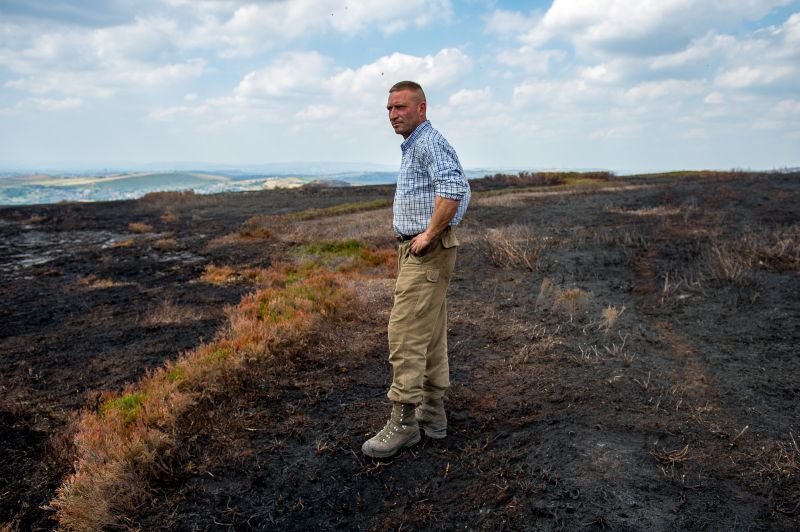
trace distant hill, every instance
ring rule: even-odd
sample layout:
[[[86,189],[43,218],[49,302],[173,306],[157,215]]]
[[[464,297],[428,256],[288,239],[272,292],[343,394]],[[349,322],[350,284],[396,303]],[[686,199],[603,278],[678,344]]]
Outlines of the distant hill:
[[[201,194],[206,194],[230,191],[249,191],[266,189],[299,187],[314,182],[332,181],[336,186],[390,184],[396,182],[396,171],[379,170],[336,172],[336,166],[328,172],[312,171],[305,173],[260,173],[251,168],[202,170],[195,171],[115,173],[108,175],[76,175],[12,174],[0,175],[0,205],[46,204],[67,201],[102,201],[138,198],[150,192],[174,190],[192,190]],[[468,179],[478,178],[494,173],[498,169],[474,169],[465,171]],[[308,170],[320,170],[309,165]],[[279,164],[272,168],[282,168]]]
[[[150,192],[170,190],[193,190],[198,193],[205,194],[229,191],[243,191],[298,187],[314,181],[335,181],[339,186],[393,183],[395,179],[394,172],[361,172],[318,174],[282,174],[276,175],[253,173],[237,170],[228,172],[142,172],[106,175],[61,176],[47,175],[7,175],[0,177],[0,204],[12,205],[56,203],[63,201],[101,201],[138,198]]]

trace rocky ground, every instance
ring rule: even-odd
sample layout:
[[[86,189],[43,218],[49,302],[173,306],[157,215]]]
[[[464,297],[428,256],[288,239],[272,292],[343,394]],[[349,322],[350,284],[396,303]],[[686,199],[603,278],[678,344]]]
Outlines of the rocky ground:
[[[388,411],[385,330],[393,290],[390,278],[361,285],[360,318],[323,327],[299,353],[238,383],[236,393],[201,403],[181,423],[181,450],[161,477],[152,479],[152,499],[124,515],[124,526],[143,529],[457,529],[699,529],[730,530],[795,529],[800,525],[800,359],[795,348],[800,338],[800,211],[797,175],[731,175],[629,178],[582,190],[477,195],[458,234],[462,244],[449,295],[452,388],[446,400],[451,426],[446,440],[424,440],[391,460],[375,461],[360,454],[361,443],[383,425]],[[389,209],[300,222],[280,234],[240,236],[249,217],[391,197],[391,187],[360,187],[242,194],[0,209],[0,357],[0,522],[21,530],[55,527],[46,505],[71,467],[70,420],[83,408],[94,408],[100,391],[118,389],[213,334],[225,320],[224,308],[253,288],[243,283],[213,284],[201,278],[207,266],[266,267],[301,241],[362,235],[372,245],[389,246]]]

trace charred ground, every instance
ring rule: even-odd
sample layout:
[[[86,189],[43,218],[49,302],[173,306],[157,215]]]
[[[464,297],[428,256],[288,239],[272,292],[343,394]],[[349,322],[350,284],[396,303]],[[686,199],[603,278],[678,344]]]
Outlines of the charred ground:
[[[165,458],[161,473],[152,477],[152,499],[126,512],[121,523],[132,528],[207,529],[411,528],[612,529],[794,529],[800,524],[798,339],[800,335],[797,175],[710,175],[621,178],[598,188],[477,195],[459,234],[462,245],[449,295],[452,389],[447,398],[451,434],[443,441],[428,440],[388,461],[374,461],[360,455],[360,443],[382,425],[389,408],[384,395],[390,376],[385,357],[385,326],[391,304],[391,280],[374,282],[355,303],[362,317],[324,326],[308,341],[231,386],[231,393],[202,401],[180,424],[181,450]],[[388,186],[222,195],[208,198],[165,196],[134,202],[2,209],[0,215],[3,256],[0,431],[0,519],[14,529],[53,528],[52,514],[44,508],[71,466],[70,421],[79,410],[94,408],[99,390],[118,389],[213,334],[224,321],[224,305],[235,304],[251,287],[235,278],[223,285],[202,281],[206,266],[265,267],[298,244],[320,238],[350,238],[367,226],[369,244],[388,247],[388,209],[299,222],[286,231],[247,231],[250,218],[392,197]]]

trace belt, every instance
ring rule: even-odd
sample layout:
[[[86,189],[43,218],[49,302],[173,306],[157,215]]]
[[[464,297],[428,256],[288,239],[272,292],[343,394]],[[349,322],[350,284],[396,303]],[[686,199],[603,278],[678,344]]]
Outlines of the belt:
[[[405,242],[410,240],[419,235],[417,234],[413,234],[415,235],[398,235],[395,237],[398,242]]]

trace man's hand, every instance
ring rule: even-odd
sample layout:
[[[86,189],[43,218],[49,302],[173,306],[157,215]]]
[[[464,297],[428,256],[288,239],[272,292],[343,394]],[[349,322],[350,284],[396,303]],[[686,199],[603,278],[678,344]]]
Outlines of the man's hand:
[[[433,215],[426,230],[413,238],[410,244],[410,250],[413,255],[421,255],[439,234],[441,234],[448,225],[456,213],[459,204],[459,200],[450,200],[436,195]]]
[[[410,244],[410,250],[413,255],[418,255],[422,254],[425,250],[431,243],[434,239],[426,232],[421,233],[411,239]]]

